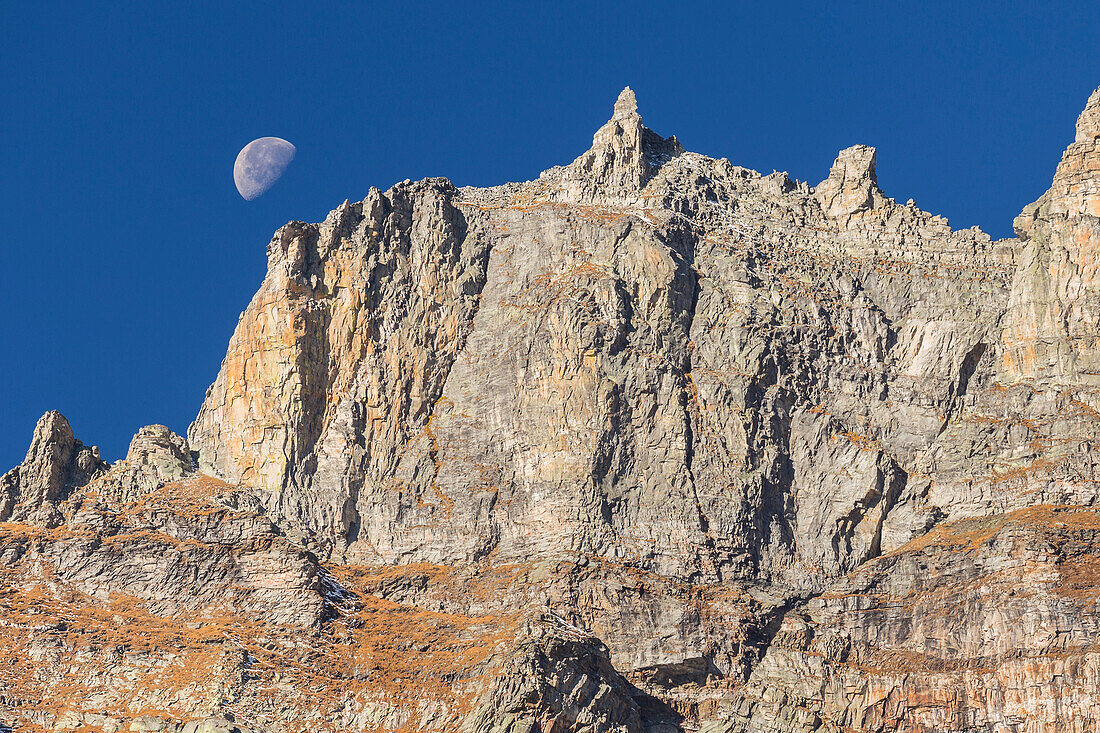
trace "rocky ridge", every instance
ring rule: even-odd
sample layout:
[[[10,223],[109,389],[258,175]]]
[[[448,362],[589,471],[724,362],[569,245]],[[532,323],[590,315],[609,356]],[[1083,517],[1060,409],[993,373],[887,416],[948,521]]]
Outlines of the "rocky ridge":
[[[877,184],[874,148],[848,147],[817,186],[698,155],[644,127],[628,88],[584,155],[527,183],[461,190],[442,178],[403,183],[336,208],[322,224],[288,223],[270,241],[268,275],[240,320],[219,373],[185,439],[158,425],[140,430],[124,460],[108,467],[55,412],[42,417],[24,463],[0,478],[0,630],[11,681],[0,681],[0,698],[21,726],[71,730],[323,730],[606,731],[1095,730],[1097,698],[1097,488],[1091,444],[1100,433],[1095,253],[1100,240],[1100,89],[1091,96],[1048,192],[1016,218],[1017,239],[998,241],[887,197]]]

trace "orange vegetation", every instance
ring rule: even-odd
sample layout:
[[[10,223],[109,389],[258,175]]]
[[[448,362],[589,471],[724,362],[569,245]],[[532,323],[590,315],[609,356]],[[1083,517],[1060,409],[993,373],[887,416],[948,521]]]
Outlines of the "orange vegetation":
[[[201,718],[242,705],[250,711],[272,711],[269,723],[290,720],[308,731],[342,711],[378,711],[376,730],[416,730],[426,709],[443,722],[461,720],[486,685],[487,660],[506,649],[516,635],[520,619],[507,615],[460,615],[399,603],[372,595],[385,583],[427,576],[433,586],[450,587],[454,570],[438,566],[418,565],[396,568],[327,566],[346,593],[330,600],[327,618],[315,627],[274,623],[258,609],[229,603],[195,614],[157,615],[140,599],[115,593],[94,598],[57,577],[53,563],[67,561],[53,540],[92,535],[63,528],[47,531],[14,522],[0,524],[0,556],[19,557],[0,568],[0,703],[28,725],[52,726],[63,715],[97,714],[124,720],[148,713],[174,721]],[[169,485],[134,502],[116,507],[121,518],[167,509],[184,514],[231,511],[213,500],[231,486],[202,477]],[[502,568],[465,582],[462,593],[491,599],[515,578],[518,568]],[[113,543],[177,543],[176,538],[158,532],[126,530],[102,539]],[[224,596],[232,600],[237,590],[227,585]]]

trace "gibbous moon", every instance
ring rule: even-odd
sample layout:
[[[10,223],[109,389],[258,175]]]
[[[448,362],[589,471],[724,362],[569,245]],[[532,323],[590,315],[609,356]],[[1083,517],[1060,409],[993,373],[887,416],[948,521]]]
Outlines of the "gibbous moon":
[[[234,165],[234,181],[241,196],[248,201],[254,200],[271,188],[284,172],[296,153],[295,145],[278,137],[264,137],[252,141],[239,152]]]

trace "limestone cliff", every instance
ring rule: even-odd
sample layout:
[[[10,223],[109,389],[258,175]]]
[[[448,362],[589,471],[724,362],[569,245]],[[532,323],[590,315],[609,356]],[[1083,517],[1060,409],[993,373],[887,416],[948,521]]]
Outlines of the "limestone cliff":
[[[1100,435],[1100,327],[1094,252],[1100,245],[1100,89],[1090,99],[1049,191],[1015,220],[1018,239],[999,241],[888,197],[879,187],[873,147],[846,148],[817,187],[696,154],[644,127],[633,92],[625,89],[586,154],[529,182],[460,190],[444,179],[406,182],[337,207],[322,224],[288,223],[270,241],[268,275],[238,323],[225,359],[185,440],[159,425],[141,429],[124,461],[107,467],[56,412],[42,418],[25,461],[0,482],[0,617],[6,668],[26,669],[0,686],[12,720],[56,730],[440,730],[530,732],[1093,730],[1100,693],[1097,482],[1092,446]]]

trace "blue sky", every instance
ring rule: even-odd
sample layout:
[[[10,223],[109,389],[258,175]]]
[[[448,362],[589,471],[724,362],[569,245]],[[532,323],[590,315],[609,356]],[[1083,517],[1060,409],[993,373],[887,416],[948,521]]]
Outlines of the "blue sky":
[[[0,201],[4,226],[0,256],[0,472],[21,460],[36,418],[47,409],[61,409],[83,441],[100,445],[107,459],[121,458],[136,428],[157,421],[184,433],[217,371],[238,316],[264,277],[266,241],[288,219],[321,220],[329,209],[405,178],[445,175],[462,186],[528,179],[585,151],[623,85],[634,87],[646,125],[698,151],[766,172],[776,168],[813,184],[823,179],[838,149],[860,142],[878,147],[879,182],[889,196],[947,216],[956,228],[978,224],[995,236],[1011,236],[1011,218],[1045,190],[1080,110],[1100,79],[1100,7],[1093,3],[929,2],[753,3],[290,3],[275,1],[251,5],[220,2],[109,4],[2,3],[0,58]],[[298,154],[283,180],[254,203],[242,200],[233,186],[232,163],[241,146],[260,136],[281,136],[297,145]]]

